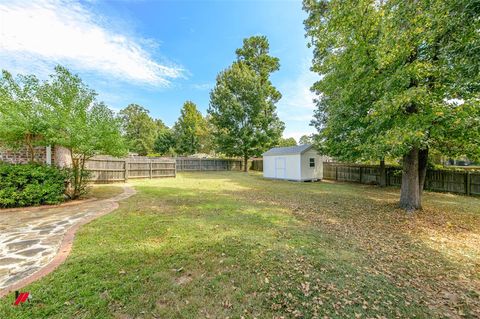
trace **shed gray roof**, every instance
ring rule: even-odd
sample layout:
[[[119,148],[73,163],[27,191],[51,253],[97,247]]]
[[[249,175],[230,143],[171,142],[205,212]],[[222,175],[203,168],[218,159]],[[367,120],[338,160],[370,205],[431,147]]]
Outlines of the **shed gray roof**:
[[[288,147],[276,147],[271,149],[264,153],[263,152],[263,156],[287,155],[291,155],[302,154],[307,151],[310,150],[313,146],[309,144],[305,144],[303,145],[294,146]]]

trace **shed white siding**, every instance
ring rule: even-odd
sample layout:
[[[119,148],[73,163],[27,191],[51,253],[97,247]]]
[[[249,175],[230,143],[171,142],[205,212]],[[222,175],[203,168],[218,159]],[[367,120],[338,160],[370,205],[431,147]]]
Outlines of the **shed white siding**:
[[[323,177],[323,164],[322,157],[315,150],[311,149],[301,155],[301,180],[305,180],[322,179]],[[310,159],[314,159],[314,167],[310,167]]]
[[[294,180],[301,180],[300,157],[302,155],[297,155],[292,155],[264,156],[263,161],[263,172],[264,177],[269,178],[281,179]]]
[[[323,177],[323,161],[327,157],[322,156],[315,151],[311,145],[306,144],[302,145],[287,147],[279,147],[273,148],[263,154],[263,167],[264,177],[269,178],[281,179],[297,181],[302,181],[321,180]]]

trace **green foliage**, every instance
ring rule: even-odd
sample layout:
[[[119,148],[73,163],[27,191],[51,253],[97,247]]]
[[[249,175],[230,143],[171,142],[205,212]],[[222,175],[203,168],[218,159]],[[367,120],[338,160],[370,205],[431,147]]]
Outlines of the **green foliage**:
[[[214,141],[212,133],[215,129],[213,125],[211,119],[211,117],[208,113],[204,118],[204,126],[199,135],[200,144],[200,148],[199,152],[201,153],[208,154],[214,154],[215,156],[219,156],[215,153],[215,141]]]
[[[213,134],[217,150],[229,156],[241,156],[245,161],[252,156],[258,156],[271,147],[277,144],[284,129],[284,125],[277,116],[275,104],[282,96],[271,83],[269,79],[270,73],[279,69],[278,59],[269,55],[269,46],[266,37],[252,37],[244,40],[244,46],[236,51],[238,60],[217,76],[217,83],[210,95],[210,106],[208,111],[213,127]]]
[[[307,35],[311,37],[314,51],[313,69],[323,76],[314,86],[314,90],[321,95],[313,123],[319,131],[317,142],[328,154],[344,159],[378,159],[386,156],[401,157],[413,148],[425,149],[434,148],[449,156],[465,155],[477,159],[480,155],[478,143],[480,137],[479,78],[480,61],[473,56],[479,52],[479,38],[477,33],[480,23],[474,16],[478,8],[473,1],[389,1],[381,2],[370,0],[362,1],[304,1],[304,6],[310,17],[305,21]],[[455,99],[464,103],[454,103]]]
[[[311,144],[313,143],[313,139],[311,135],[310,136],[308,135],[302,135],[299,140],[299,145]]]
[[[307,33],[311,37],[314,50],[313,70],[322,75],[322,79],[315,84],[312,89],[321,97],[317,101],[317,106],[312,123],[320,133],[315,139],[318,148],[324,153],[342,160],[350,161],[360,159],[364,160],[380,156],[371,150],[363,154],[360,148],[365,144],[367,137],[364,133],[366,125],[365,118],[378,95],[377,62],[375,58],[378,33],[374,30],[378,24],[379,17],[375,8],[371,5],[373,1],[364,1],[356,5],[350,1],[333,1],[329,3],[324,1],[304,1],[304,7],[310,15],[305,22]]]
[[[85,188],[85,161],[94,155],[101,154],[119,156],[126,154],[126,150],[121,133],[120,120],[115,117],[113,112],[104,104],[96,101],[96,93],[83,83],[81,79],[62,66],[56,66],[54,74],[50,76],[50,80],[40,83],[34,75],[24,76],[19,76],[16,81],[7,71],[3,71],[0,81],[0,144],[15,148],[25,145],[29,148],[32,162],[34,158],[34,146],[41,145],[57,145],[67,148],[70,152],[72,159],[72,191],[69,195],[74,198],[79,197]]]
[[[163,128],[165,129],[159,131],[156,139],[154,145],[154,151],[160,155],[174,155],[175,153],[175,138],[174,133],[171,129],[167,128]]]
[[[156,119],[154,120],[156,127],[157,131],[161,131],[165,129],[169,129],[168,128],[161,119]]]
[[[127,151],[121,134],[121,122],[106,105],[95,100],[96,93],[87,87],[78,76],[71,73],[64,67],[56,66],[55,73],[51,77],[51,81],[45,84],[42,90],[42,101],[49,106],[46,117],[51,126],[47,132],[47,140],[53,145],[60,145],[68,149],[72,155],[73,183],[73,189],[70,197],[77,198],[82,194],[85,188],[85,161],[98,154],[117,156],[125,155]]]
[[[79,77],[63,67],[57,66],[55,70],[55,74],[51,75],[51,82],[45,83],[42,93],[42,100],[48,107],[46,115],[48,121],[51,125],[47,133],[47,137],[50,144],[63,146],[71,151],[73,158],[89,158],[98,154],[118,156],[124,155],[126,151],[120,133],[120,121],[115,117],[113,112],[103,103],[95,100],[96,93],[85,85]]]
[[[184,155],[190,155],[199,152],[202,148],[201,142],[207,128],[207,124],[201,113],[197,110],[196,104],[190,101],[186,101],[181,110],[181,115],[173,127],[177,153]]]
[[[153,150],[158,131],[165,128],[165,125],[159,120],[156,121],[150,117],[148,110],[141,106],[136,104],[130,104],[124,109],[120,111],[120,115],[123,125],[124,136],[128,144],[129,150],[143,156],[149,153]]]
[[[313,122],[319,133],[316,137],[316,143],[322,152],[342,160],[377,160],[387,158],[403,158],[404,167],[402,181],[401,206],[409,210],[421,207],[421,195],[429,149],[434,149],[445,155],[453,157],[466,156],[473,159],[480,158],[480,84],[480,61],[478,57],[480,50],[478,4],[476,0],[432,1],[427,0],[413,1],[393,0],[380,2],[373,0],[351,1],[336,0],[330,1],[304,0],[304,7],[309,15],[305,23],[307,33],[314,48],[313,70],[321,75],[321,80],[314,84],[313,89],[319,96]]]
[[[283,147],[294,146],[298,145],[297,144],[296,140],[292,137],[288,138],[281,138],[276,146]]]
[[[243,47],[236,49],[237,61],[243,62],[256,72],[261,77],[264,82],[268,82],[270,85],[269,89],[272,91],[276,91],[269,81],[270,74],[279,70],[280,66],[279,59],[269,55],[269,46],[268,39],[264,36],[253,36],[243,40]],[[282,97],[278,91],[274,93],[277,101]]]
[[[31,162],[33,162],[35,157],[34,146],[45,145],[44,133],[47,129],[48,125],[43,115],[45,110],[38,97],[38,92],[41,85],[38,80],[34,75],[22,76],[18,76],[16,80],[10,73],[4,70],[0,79],[0,144],[10,148],[15,149],[25,145],[28,148]]]
[[[64,194],[69,176],[69,171],[64,169],[60,169],[53,166],[34,164],[16,165],[0,163],[0,208],[19,207],[47,204],[56,204],[64,201]]]

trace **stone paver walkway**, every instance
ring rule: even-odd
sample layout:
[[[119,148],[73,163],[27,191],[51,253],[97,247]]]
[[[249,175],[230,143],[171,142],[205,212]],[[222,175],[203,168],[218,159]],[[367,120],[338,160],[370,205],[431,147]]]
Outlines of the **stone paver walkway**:
[[[128,186],[124,186],[124,192],[112,198],[103,200],[92,200],[69,205],[62,205],[54,207],[39,207],[0,212],[0,295],[13,285],[37,272],[46,266],[54,259],[62,244],[65,234],[72,228],[109,212],[118,207],[117,202],[134,194],[135,190]]]

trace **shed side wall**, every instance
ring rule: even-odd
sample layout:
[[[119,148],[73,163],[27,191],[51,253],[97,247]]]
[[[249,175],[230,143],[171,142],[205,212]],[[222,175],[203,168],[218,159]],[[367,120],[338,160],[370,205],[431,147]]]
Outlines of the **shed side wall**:
[[[323,157],[316,152],[316,151],[312,149],[302,154],[301,159],[301,168],[302,166],[301,175],[301,180],[322,179],[323,177]],[[310,167],[310,158],[315,158],[315,167]]]

